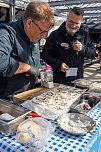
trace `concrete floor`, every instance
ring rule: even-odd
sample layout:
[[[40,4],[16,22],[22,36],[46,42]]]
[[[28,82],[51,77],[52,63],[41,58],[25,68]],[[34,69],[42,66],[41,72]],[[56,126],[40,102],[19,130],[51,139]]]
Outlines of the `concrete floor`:
[[[99,71],[95,71],[101,66],[99,65],[101,64],[97,63],[95,64],[94,64],[86,68],[85,67],[84,74],[84,78],[87,79],[91,80],[95,82],[100,82],[101,84],[101,70]]]

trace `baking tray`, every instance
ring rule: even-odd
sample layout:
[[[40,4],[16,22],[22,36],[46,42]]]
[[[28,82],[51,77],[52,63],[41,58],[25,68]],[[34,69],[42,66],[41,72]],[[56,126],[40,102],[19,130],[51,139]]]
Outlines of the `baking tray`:
[[[85,93],[79,98],[80,99],[76,101],[71,105],[70,110],[71,112],[75,112],[84,113],[84,114],[89,113],[95,109],[96,107],[101,105],[101,94],[100,93],[92,92],[90,92],[90,91]]]
[[[59,115],[63,113],[65,111],[69,111],[70,106],[77,100],[78,100],[85,91],[86,90],[76,88],[74,87],[63,85],[59,85],[58,87],[54,88],[49,91],[47,91],[47,92],[40,95],[30,100],[24,102],[22,105],[23,106],[41,115],[45,118],[52,119],[50,118],[54,119]]]
[[[59,127],[68,133],[75,135],[84,135],[92,131],[93,129],[96,125],[95,121],[93,121],[93,119],[86,115],[78,113],[65,113],[61,115],[57,118],[57,122],[59,126]]]
[[[16,131],[18,126],[25,118],[25,116],[29,113],[31,112],[27,109],[13,104],[12,104],[4,100],[1,100],[0,98],[0,133],[7,136],[10,135],[14,134]],[[11,120],[7,119],[8,120],[3,119],[2,120],[2,115],[5,115],[3,114],[9,115],[14,119],[9,119]]]

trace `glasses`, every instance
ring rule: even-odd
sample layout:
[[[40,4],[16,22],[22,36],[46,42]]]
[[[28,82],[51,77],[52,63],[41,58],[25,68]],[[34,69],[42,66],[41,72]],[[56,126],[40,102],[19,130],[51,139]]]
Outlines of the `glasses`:
[[[36,25],[36,26],[39,30],[40,31],[40,35],[47,33],[49,32],[47,31],[42,31],[42,30],[34,20],[31,21]]]

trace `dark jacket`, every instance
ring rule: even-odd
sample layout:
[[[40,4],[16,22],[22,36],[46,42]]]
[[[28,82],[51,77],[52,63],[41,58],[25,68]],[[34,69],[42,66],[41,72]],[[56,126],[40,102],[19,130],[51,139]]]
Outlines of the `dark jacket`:
[[[23,23],[21,19],[17,20],[19,21],[9,23],[8,25],[2,24],[0,26],[0,98],[5,98],[9,96],[10,97],[15,94],[32,88],[33,87],[35,82],[35,78],[31,77],[26,77],[26,73],[18,74],[14,74],[18,68],[19,64],[19,61],[25,63],[29,64],[32,66],[36,66],[38,69],[39,65],[39,58],[40,60],[39,53],[39,44],[37,43],[35,44],[30,42],[29,38],[27,36],[24,31],[23,27]],[[36,53],[37,51],[37,56],[35,60],[34,52]]]
[[[65,25],[65,21],[58,29],[52,32],[49,36],[46,41],[46,43],[43,49],[43,51],[41,57],[46,63],[52,66],[53,70],[54,82],[65,84],[66,84],[70,85],[71,81],[76,80],[74,79],[82,78],[83,76],[83,71],[84,57],[89,58],[94,58],[95,56],[95,49],[93,45],[90,40],[87,28],[82,25],[81,26],[78,32],[73,36],[69,35],[66,31]],[[70,67],[78,67],[78,71],[77,76],[65,77],[66,73],[60,71],[62,62],[63,63],[65,63]],[[78,39],[83,45],[84,46],[82,51],[77,55],[73,49],[72,44],[74,40],[75,40]]]

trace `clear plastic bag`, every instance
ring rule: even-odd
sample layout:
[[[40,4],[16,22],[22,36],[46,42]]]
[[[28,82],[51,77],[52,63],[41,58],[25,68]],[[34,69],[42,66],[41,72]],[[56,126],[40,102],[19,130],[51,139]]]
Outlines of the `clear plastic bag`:
[[[37,113],[38,114],[47,119],[55,120],[56,119],[58,115],[57,111],[52,108],[44,106],[40,104],[35,103],[31,100],[28,100],[23,103],[21,105],[26,108]]]
[[[20,143],[22,144],[26,144],[30,146],[34,146],[37,148],[35,149],[40,148],[41,148],[45,146],[46,144],[47,146],[48,140],[48,139],[53,132],[54,132],[55,128],[49,121],[44,119],[45,118],[36,117],[38,118],[34,117],[36,118],[29,118],[21,123],[18,127],[16,136],[16,140]]]

